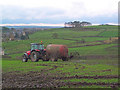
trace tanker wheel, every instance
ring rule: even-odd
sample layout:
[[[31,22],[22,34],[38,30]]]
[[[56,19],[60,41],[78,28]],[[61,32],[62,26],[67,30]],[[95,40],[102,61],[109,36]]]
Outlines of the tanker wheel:
[[[22,61],[25,62],[29,61],[28,60],[27,56],[24,54],[23,57]]]
[[[39,54],[40,53],[33,51],[30,56],[31,60],[31,61],[36,62],[39,60]]]
[[[68,61],[68,58],[66,57],[62,57],[63,62],[64,61]]]

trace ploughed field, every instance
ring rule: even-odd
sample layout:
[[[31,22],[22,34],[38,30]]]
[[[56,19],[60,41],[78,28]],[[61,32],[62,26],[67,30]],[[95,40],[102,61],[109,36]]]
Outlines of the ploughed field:
[[[51,29],[43,31],[40,31],[30,35],[30,39],[28,40],[15,41],[3,42],[3,47],[5,47],[5,53],[9,55],[7,55],[3,56],[2,64],[3,76],[3,88],[47,88],[45,87],[60,88],[113,88],[118,87],[118,45],[117,41],[118,34],[118,30],[117,26],[86,26],[88,27],[80,28],[67,28]],[[24,52],[30,49],[30,43],[38,43],[42,40],[45,46],[46,46],[51,43],[54,44],[64,44],[68,46],[69,52],[73,52],[74,56],[71,60],[67,61],[63,61],[59,59],[57,62],[39,60],[39,62],[31,62],[30,60],[27,62],[22,62],[22,56]],[[76,53],[78,51],[79,55]]]

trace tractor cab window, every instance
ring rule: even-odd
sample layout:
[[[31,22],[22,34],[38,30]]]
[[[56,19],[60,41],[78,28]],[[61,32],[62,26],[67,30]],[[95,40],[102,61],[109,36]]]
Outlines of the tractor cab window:
[[[44,49],[44,45],[42,44],[41,43],[39,49],[42,50]]]
[[[38,49],[38,45],[31,45],[31,51],[37,49]]]

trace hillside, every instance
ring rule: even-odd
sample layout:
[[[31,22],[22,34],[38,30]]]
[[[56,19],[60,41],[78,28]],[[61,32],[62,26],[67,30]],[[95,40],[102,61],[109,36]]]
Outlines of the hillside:
[[[40,31],[33,34],[29,36],[30,38],[29,40],[13,41],[11,41],[3,43],[3,47],[5,47],[5,52],[13,56],[16,54],[20,55],[26,51],[30,49],[30,43],[40,43],[40,41],[44,41],[43,42],[46,47],[47,45],[52,43],[53,44],[64,44],[68,46],[69,48],[69,52],[73,52],[76,51],[80,53],[80,55],[95,55],[97,54],[102,55],[117,54],[117,42],[115,43],[108,43],[110,44],[103,42],[106,40],[110,40],[110,38],[114,37],[118,37],[118,31],[117,26],[88,26],[90,27],[85,27],[85,30],[84,28],[80,29],[76,28],[65,28],[49,29],[45,31]],[[53,34],[56,33],[57,35],[57,37],[54,37]],[[112,51],[109,50],[112,49]]]
[[[3,74],[2,72],[3,80],[3,88],[56,88],[117,88],[119,83],[118,82],[118,27],[116,26],[85,26],[87,27],[79,28],[58,28],[50,29],[42,31],[35,32],[35,33],[30,35],[28,40],[13,41],[5,42],[2,43],[4,48],[5,48],[5,53],[8,55],[3,56],[2,61],[2,66]],[[23,53],[30,49],[30,43],[40,43],[42,40],[45,46],[49,44],[64,44],[68,46],[69,52],[69,53],[73,53],[77,52],[81,55],[75,55],[75,57],[67,61],[63,61],[59,59],[57,62],[39,60],[39,62],[31,62],[30,60],[27,62],[22,62],[22,57]]]

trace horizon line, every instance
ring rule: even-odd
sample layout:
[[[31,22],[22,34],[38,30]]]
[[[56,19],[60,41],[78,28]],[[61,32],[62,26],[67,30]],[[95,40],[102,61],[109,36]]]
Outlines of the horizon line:
[[[19,24],[0,24],[0,26],[61,26],[62,27],[63,26],[64,28],[64,23],[56,24],[51,24],[39,23],[35,23],[27,24],[21,23]],[[104,24],[113,25],[119,25],[116,23],[106,23]],[[93,22],[92,26],[95,25],[102,25],[100,24],[94,24]]]

